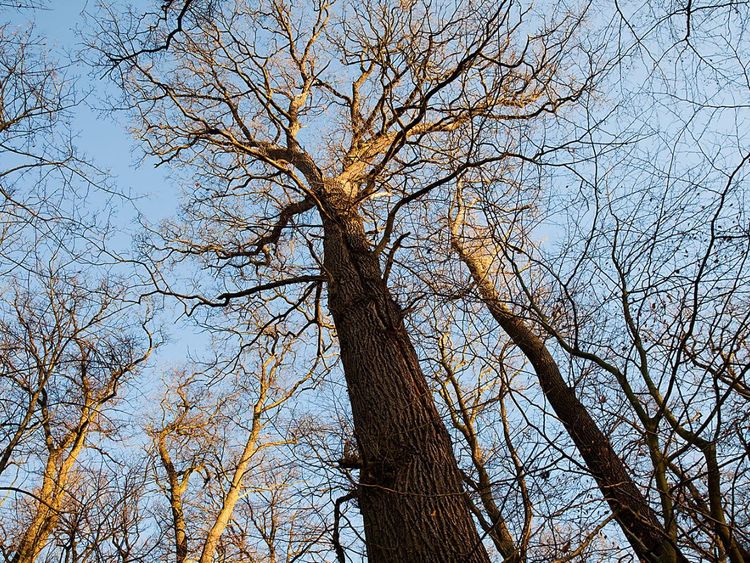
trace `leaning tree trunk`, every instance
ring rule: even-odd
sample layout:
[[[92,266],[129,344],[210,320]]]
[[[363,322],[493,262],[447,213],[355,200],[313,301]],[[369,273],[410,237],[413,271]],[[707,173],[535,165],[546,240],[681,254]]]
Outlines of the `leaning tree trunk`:
[[[355,434],[361,456],[359,505],[363,518],[369,560],[375,562],[485,562],[489,561],[470,514],[462,489],[462,483],[447,431],[436,409],[431,392],[419,365],[415,350],[406,331],[401,310],[393,299],[383,278],[377,257],[366,239],[360,218],[353,211],[324,212],[324,267],[329,276],[328,291],[329,308],[335,322],[354,420]]]
[[[10,558],[10,563],[33,563],[47,544],[50,536],[59,522],[60,514],[61,499],[67,479],[67,474],[57,467],[63,463],[59,460],[64,454],[64,450],[59,450],[50,454],[46,464],[42,484],[36,495],[39,500],[39,504],[18,545],[14,556]]]
[[[567,385],[556,362],[543,341],[525,322],[511,311],[498,293],[490,277],[488,267],[471,250],[464,247],[454,226],[452,243],[463,262],[467,265],[482,300],[494,318],[510,338],[522,351],[534,368],[544,395],[571,437],[590,472],[595,479],[614,516],[640,560],[655,563],[683,562],[688,561],[675,546],[646,499],[637,486],[607,437],[600,429],[572,388]]]

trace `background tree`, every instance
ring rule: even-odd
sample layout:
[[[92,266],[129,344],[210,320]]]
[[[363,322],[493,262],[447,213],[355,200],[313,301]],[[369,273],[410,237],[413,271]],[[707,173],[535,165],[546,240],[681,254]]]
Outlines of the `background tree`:
[[[35,561],[70,508],[74,514],[76,501],[70,495],[76,488],[76,464],[94,435],[111,431],[106,412],[117,399],[121,388],[151,353],[151,334],[146,330],[145,346],[139,342],[140,338],[131,332],[127,319],[118,308],[118,288],[104,284],[94,288],[85,287],[77,279],[64,279],[52,273],[42,284],[17,291],[11,303],[5,304],[2,327],[3,370],[2,374],[4,423],[3,471],[14,470],[14,479],[29,483],[32,488],[14,486],[10,489],[23,495],[12,509],[20,512],[21,531],[8,535],[9,560],[20,563]],[[31,476],[39,471],[39,482]],[[10,323],[9,310],[16,317]]]
[[[45,52],[43,41],[33,30],[3,22],[0,26],[0,149],[3,159],[0,169],[0,267],[3,274],[18,268],[32,268],[34,263],[24,262],[28,256],[39,256],[44,248],[56,253],[64,249],[72,255],[93,259],[96,253],[84,241],[97,239],[105,222],[103,216],[96,224],[74,201],[91,195],[98,188],[100,196],[110,190],[105,175],[80,155],[74,144],[74,132],[71,121],[80,101],[67,65],[53,61]],[[13,8],[35,8],[43,6],[43,2],[13,2]],[[0,6],[6,14],[9,8]]]
[[[310,386],[318,369],[317,361],[302,369],[291,361],[295,356],[289,342],[278,335],[262,336],[257,343],[244,346],[240,356],[232,358],[227,373],[221,367],[198,373],[176,372],[161,403],[162,417],[150,424],[148,431],[153,443],[151,451],[157,484],[168,500],[173,538],[173,550],[177,561],[195,560],[207,563],[220,559],[226,561],[242,560],[243,554],[251,559],[277,560],[283,545],[285,551],[299,555],[310,549],[310,537],[320,541],[320,534],[309,528],[304,530],[303,506],[288,493],[295,470],[284,459],[283,450],[296,442],[294,428],[285,428],[281,411],[300,390]],[[253,531],[260,536],[260,544],[252,541]],[[288,537],[279,537],[282,530],[286,531]]]
[[[93,523],[101,504],[88,504],[80,497],[89,491],[100,491],[100,472],[87,464],[109,456],[101,445],[116,435],[111,418],[115,406],[121,404],[123,388],[139,373],[152,348],[150,314],[133,305],[128,288],[102,249],[109,234],[107,213],[95,216],[93,199],[104,194],[105,201],[111,197],[104,174],[81,157],[73,142],[72,120],[79,101],[67,65],[49,60],[45,43],[32,29],[20,28],[17,23],[3,22],[0,33],[0,262],[2,298],[0,302],[0,412],[0,486],[2,491],[3,555],[7,561],[29,561],[50,556],[58,547],[70,558],[94,558],[93,545],[101,534],[101,522]],[[3,16],[19,9],[34,11],[47,5],[42,1],[2,3]]]
[[[746,292],[746,193],[747,138],[725,126],[742,119],[744,108],[733,100],[745,89],[743,55],[728,43],[743,41],[735,26],[746,18],[745,6],[730,13],[708,4],[696,13],[663,11],[648,3],[651,14],[630,4],[620,15],[624,30],[638,39],[631,49],[622,49],[620,64],[648,71],[616,109],[595,99],[582,105],[578,139],[567,155],[558,150],[552,166],[508,167],[503,178],[472,177],[470,203],[475,220],[462,252],[484,301],[496,301],[494,315],[511,337],[521,320],[548,342],[549,360],[570,371],[569,384],[583,400],[584,408],[605,423],[611,442],[658,514],[665,539],[687,554],[713,560],[745,561],[748,557],[745,525],[734,504],[748,484],[740,439],[725,427],[740,428],[746,423],[740,412],[744,371],[725,363],[727,351],[744,349],[744,316],[737,317],[737,299]],[[655,108],[669,107],[668,117],[654,115]],[[726,47],[732,53],[719,61],[715,54]],[[545,366],[534,366],[541,380]],[[502,195],[524,193],[522,198]]]
[[[494,280],[498,275],[492,271],[492,260],[499,252],[492,250],[491,237],[474,234],[469,241],[465,240],[464,229],[465,214],[462,190],[458,187],[456,197],[457,217],[452,218],[451,232],[452,245],[468,268],[481,297],[495,319],[533,366],[545,396],[571,436],[586,464],[602,490],[603,497],[609,502],[615,518],[628,538],[634,550],[642,559],[657,561],[683,560],[684,556],[676,550],[674,537],[670,543],[668,536],[615,451],[606,435],[602,432],[588,411],[565,381],[553,356],[531,326],[525,322],[521,313],[511,309],[496,288]]]
[[[85,26],[100,66],[122,92],[122,100],[102,89],[109,108],[126,109],[145,158],[167,169],[186,192],[178,215],[155,226],[152,217],[163,213],[145,205],[137,254],[112,251],[128,234],[101,187],[111,186],[71,143],[80,112],[69,66],[46,59],[48,47],[36,32],[3,27],[0,200],[2,299],[0,482],[4,557],[11,560],[41,512],[49,530],[37,560],[99,561],[276,560],[298,561],[399,560],[609,561],[622,559],[743,561],[748,558],[747,383],[747,152],[746,3],[630,1],[603,4],[500,2],[324,2],[168,0],[127,10],[116,2],[96,10]],[[82,405],[100,389],[80,376],[85,347],[113,343],[132,331],[138,351],[142,311],[130,300],[144,280],[160,314],[179,335],[157,368],[134,369],[86,426],[84,446],[62,474],[66,448],[48,481],[64,482],[57,512],[40,501],[50,449],[80,428]],[[35,376],[37,363],[25,344],[50,345],[57,326],[68,331],[69,308],[92,316],[106,294],[111,300],[93,338],[74,337],[65,360],[47,379]],[[191,365],[191,371],[162,389],[157,382],[166,365]],[[211,353],[181,329],[201,329],[214,342]],[[176,320],[165,295],[179,298],[186,315]],[[20,311],[44,329],[37,334],[18,321]],[[144,433],[141,413],[149,411],[151,424]],[[85,132],[76,143],[92,146]]]

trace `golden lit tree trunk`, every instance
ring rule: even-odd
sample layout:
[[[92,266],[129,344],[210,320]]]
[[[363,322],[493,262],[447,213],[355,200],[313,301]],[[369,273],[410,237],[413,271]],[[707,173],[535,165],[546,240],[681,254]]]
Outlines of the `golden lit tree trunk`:
[[[50,536],[57,526],[59,521],[66,488],[69,480],[71,471],[84,445],[87,432],[88,421],[84,421],[68,438],[60,447],[51,450],[46,462],[42,485],[36,493],[37,507],[28,526],[17,547],[12,563],[33,563],[37,558],[49,541]],[[67,455],[64,454],[69,446],[71,448]]]
[[[208,563],[212,562],[222,534],[228,525],[235,507],[243,490],[243,481],[251,460],[257,451],[257,440],[261,429],[260,410],[259,406],[264,398],[260,399],[254,410],[252,428],[232,477],[231,482],[223,500],[222,506],[208,533],[200,556],[199,563]]]

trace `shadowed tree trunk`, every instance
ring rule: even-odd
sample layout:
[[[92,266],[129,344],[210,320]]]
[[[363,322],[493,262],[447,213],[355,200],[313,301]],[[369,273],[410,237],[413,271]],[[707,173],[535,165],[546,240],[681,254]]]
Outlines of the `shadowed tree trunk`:
[[[328,303],[337,331],[361,460],[359,503],[363,517],[368,555],[372,561],[489,561],[470,513],[449,435],[439,415],[403,321],[402,314],[383,279],[378,256],[390,243],[399,210],[445,182],[444,144],[469,132],[475,148],[475,128],[485,116],[494,122],[532,119],[578,98],[590,82],[556,78],[578,20],[567,15],[554,24],[540,22],[540,35],[531,39],[517,11],[505,0],[495,3],[460,2],[448,10],[433,4],[343,3],[231,2],[206,11],[204,3],[176,2],[152,24],[171,39],[154,47],[151,32],[125,39],[124,28],[139,30],[142,23],[115,24],[102,52],[126,92],[133,91],[126,104],[136,112],[156,158],[192,166],[202,159],[197,175],[249,188],[231,215],[250,213],[240,247],[215,240],[193,246],[191,234],[176,244],[192,246],[188,254],[214,253],[218,261],[241,259],[240,271],[252,267],[273,277],[272,288],[291,285],[310,277],[279,279],[289,273],[285,245],[306,232],[292,224],[291,219],[316,205],[323,220],[324,274],[328,279]],[[404,189],[388,195],[387,214],[367,215],[367,230],[374,226],[382,236],[376,244],[365,233],[361,204],[392,183],[389,178],[404,180]],[[200,180],[194,195],[203,203],[186,206],[187,216],[205,205],[222,207],[236,196],[203,198]],[[218,303],[201,298],[202,303],[220,306],[272,287],[256,287],[220,294]],[[457,162],[498,161],[462,148],[451,159]],[[190,228],[227,217],[210,211]],[[402,160],[417,147],[423,169]],[[442,179],[412,191],[414,185],[436,173]],[[181,160],[195,150],[218,158]],[[186,24],[175,32],[165,31],[175,19]],[[318,256],[313,256],[302,269],[318,268]],[[268,203],[279,212],[269,226]],[[413,47],[413,56],[400,56],[405,44]],[[313,251],[318,239],[306,239]],[[304,142],[297,137],[307,127]]]
[[[601,431],[573,390],[566,384],[557,364],[543,341],[523,320],[513,313],[503,301],[490,277],[490,270],[483,258],[464,244],[458,231],[463,220],[459,201],[459,217],[452,225],[452,245],[468,268],[482,300],[494,318],[514,343],[522,351],[534,368],[544,395],[563,424],[609,505],[616,520],[627,537],[633,549],[641,560],[655,563],[668,562],[687,562],[686,558],[679,552],[646,499],[631,478],[621,459],[615,451],[606,435]]]

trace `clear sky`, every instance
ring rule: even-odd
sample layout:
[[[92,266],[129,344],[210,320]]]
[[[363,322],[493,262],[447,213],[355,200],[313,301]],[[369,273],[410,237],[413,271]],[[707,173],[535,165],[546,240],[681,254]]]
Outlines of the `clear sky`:
[[[91,74],[84,65],[74,63],[69,70],[76,83],[76,89],[84,99],[73,111],[72,124],[79,152],[98,167],[109,172],[118,191],[133,195],[134,205],[123,205],[115,217],[119,228],[117,237],[106,242],[121,253],[131,247],[132,236],[138,232],[139,228],[136,218],[139,211],[151,225],[175,214],[179,202],[180,188],[168,175],[165,169],[155,168],[152,161],[138,162],[140,155],[137,143],[128,132],[125,116],[108,114],[96,108],[102,107],[101,101],[113,87],[105,78]],[[77,30],[84,26],[84,12],[95,12],[96,6],[92,0],[48,0],[44,9],[33,11],[19,11],[11,9],[0,9],[1,18],[24,31],[33,23],[35,37],[42,44],[52,60],[62,64],[75,59],[82,46]],[[184,361],[188,352],[198,352],[206,343],[190,322],[174,324],[179,310],[166,310],[162,321],[172,330],[167,332],[170,338],[168,344],[159,350],[152,368],[155,377],[159,378],[158,372],[166,366]],[[81,205],[90,205],[93,211],[99,208],[104,198],[93,192]]]

